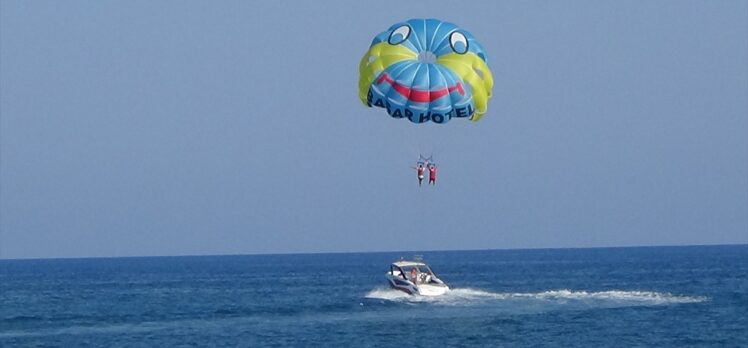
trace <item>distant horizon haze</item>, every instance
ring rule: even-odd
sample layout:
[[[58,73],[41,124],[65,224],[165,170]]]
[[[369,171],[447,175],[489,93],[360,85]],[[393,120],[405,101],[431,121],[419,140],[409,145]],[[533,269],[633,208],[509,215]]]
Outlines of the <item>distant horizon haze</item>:
[[[428,260],[428,253],[461,252],[484,251],[531,251],[554,250],[595,249],[616,249],[639,248],[686,248],[709,247],[748,247],[748,243],[738,243],[736,244],[713,244],[691,245],[640,245],[616,246],[563,247],[507,248],[471,249],[399,250],[392,250],[350,251],[333,251],[311,252],[278,252],[235,254],[194,254],[172,255],[139,255],[117,256],[87,256],[65,257],[31,258],[0,258],[0,261],[47,260],[95,259],[104,258],[159,258],[182,257],[211,257],[234,256],[262,256],[285,255],[315,255],[338,254],[384,254],[391,253],[393,254],[402,253],[401,257],[407,259],[411,259],[415,257],[422,257]]]

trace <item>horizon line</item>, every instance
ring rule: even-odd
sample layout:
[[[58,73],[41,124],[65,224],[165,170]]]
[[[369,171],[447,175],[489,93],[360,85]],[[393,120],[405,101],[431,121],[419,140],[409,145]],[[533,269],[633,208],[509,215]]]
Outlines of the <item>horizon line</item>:
[[[188,254],[166,255],[139,255],[117,256],[83,256],[61,257],[30,257],[8,258],[0,257],[0,262],[7,261],[59,260],[105,259],[124,258],[154,258],[187,257],[241,256],[274,256],[307,255],[344,254],[363,254],[386,253],[404,253],[449,252],[482,251],[511,251],[534,250],[559,250],[592,249],[613,249],[636,248],[652,248],[699,247],[742,246],[748,246],[748,242],[744,243],[722,244],[698,244],[668,245],[635,245],[613,246],[566,247],[532,247],[510,248],[487,248],[465,249],[442,249],[420,250],[401,250],[359,251],[293,252],[267,252],[236,254],[237,253],[217,254]]]

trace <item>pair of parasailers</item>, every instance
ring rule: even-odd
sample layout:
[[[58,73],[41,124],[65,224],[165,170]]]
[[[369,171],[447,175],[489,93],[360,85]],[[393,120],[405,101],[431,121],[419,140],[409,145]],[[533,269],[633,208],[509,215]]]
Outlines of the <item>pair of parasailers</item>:
[[[420,187],[424,178],[424,172],[427,168],[429,172],[429,185],[435,185],[436,177],[436,173],[437,169],[435,163],[429,163],[426,168],[423,163],[418,162],[416,169],[419,185]]]

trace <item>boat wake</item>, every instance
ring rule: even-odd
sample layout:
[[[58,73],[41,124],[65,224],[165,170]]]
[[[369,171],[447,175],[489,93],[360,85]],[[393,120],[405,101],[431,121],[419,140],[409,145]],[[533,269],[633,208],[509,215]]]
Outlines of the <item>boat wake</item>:
[[[500,293],[468,288],[459,288],[453,289],[441,296],[412,296],[397,290],[388,288],[375,288],[365,295],[366,299],[408,303],[430,303],[449,306],[491,305],[501,307],[523,308],[529,310],[536,308],[571,308],[575,309],[590,308],[610,308],[640,306],[652,306],[702,302],[708,299],[702,296],[690,296],[676,295],[665,292],[612,290],[598,291],[570,290],[566,289],[524,293]]]

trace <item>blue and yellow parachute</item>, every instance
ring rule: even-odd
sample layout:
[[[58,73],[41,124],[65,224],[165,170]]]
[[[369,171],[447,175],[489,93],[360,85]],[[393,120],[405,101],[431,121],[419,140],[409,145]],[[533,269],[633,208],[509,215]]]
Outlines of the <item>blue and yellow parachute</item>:
[[[471,34],[453,24],[434,19],[411,19],[393,26],[376,36],[360,63],[359,96],[364,105],[384,108],[393,118],[406,118],[415,123],[433,122],[444,123],[453,118],[466,118],[476,122],[485,114],[493,85],[493,77],[487,65],[485,52]]]

